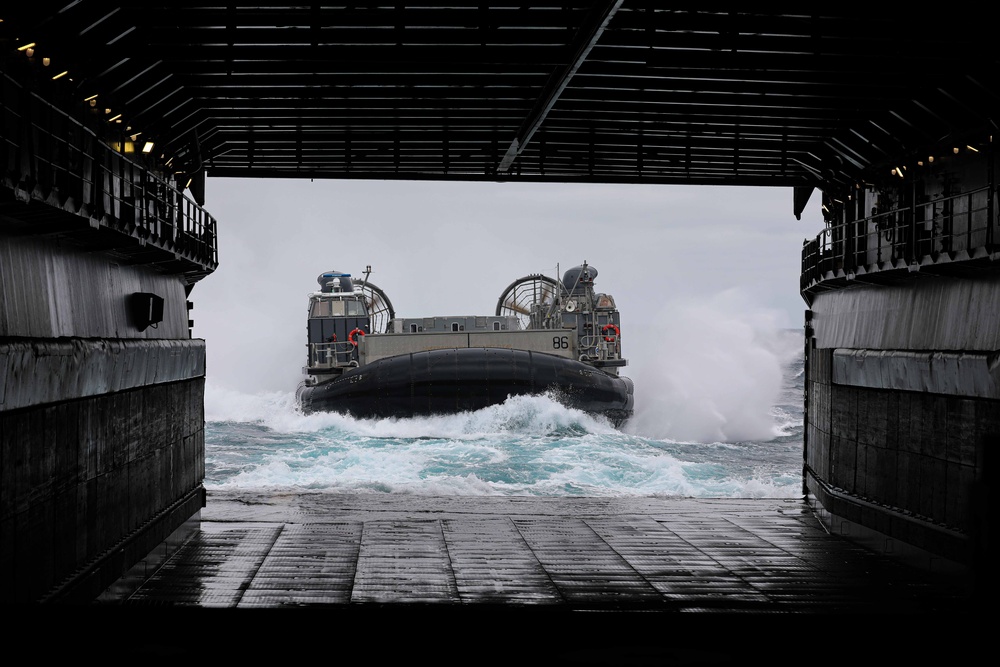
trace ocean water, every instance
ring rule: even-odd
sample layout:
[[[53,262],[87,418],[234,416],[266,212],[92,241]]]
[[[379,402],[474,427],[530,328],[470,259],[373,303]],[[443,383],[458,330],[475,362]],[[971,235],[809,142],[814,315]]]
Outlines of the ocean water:
[[[656,496],[745,498],[800,496],[803,440],[803,366],[800,331],[770,331],[763,339],[759,331],[730,327],[728,341],[709,341],[701,351],[689,349],[647,360],[639,374],[627,373],[636,383],[637,416],[617,429],[602,419],[565,407],[548,396],[512,397],[501,405],[462,414],[406,419],[358,419],[338,414],[301,414],[295,406],[294,391],[247,394],[217,386],[210,376],[206,388],[206,487],[210,490],[295,491],[349,494],[360,493],[483,496]]]

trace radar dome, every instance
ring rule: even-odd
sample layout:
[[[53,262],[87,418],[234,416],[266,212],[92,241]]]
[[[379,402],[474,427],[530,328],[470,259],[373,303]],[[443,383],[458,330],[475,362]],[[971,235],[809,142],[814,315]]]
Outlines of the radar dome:
[[[584,264],[567,270],[564,274],[563,279],[563,285],[570,294],[583,293],[586,285],[592,285],[598,274],[598,270],[594,267],[590,265]]]

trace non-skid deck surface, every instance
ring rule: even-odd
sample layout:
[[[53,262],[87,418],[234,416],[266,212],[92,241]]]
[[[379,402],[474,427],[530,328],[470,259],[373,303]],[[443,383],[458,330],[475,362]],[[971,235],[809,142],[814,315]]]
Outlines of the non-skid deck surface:
[[[575,609],[795,612],[913,611],[949,611],[962,603],[966,590],[949,580],[907,567],[826,531],[803,500],[532,498],[226,494],[211,494],[202,516],[202,530],[175,554],[127,602],[212,607],[272,607],[314,605],[552,605]]]
[[[98,612],[91,623],[153,633],[130,646],[133,654],[256,658],[276,649],[288,658],[322,655],[331,662],[471,664],[774,664],[789,661],[811,665],[940,657],[961,659],[979,639],[975,597],[966,581],[915,569],[827,532],[805,501],[796,499],[526,498],[210,493],[199,531],[123,604]]]

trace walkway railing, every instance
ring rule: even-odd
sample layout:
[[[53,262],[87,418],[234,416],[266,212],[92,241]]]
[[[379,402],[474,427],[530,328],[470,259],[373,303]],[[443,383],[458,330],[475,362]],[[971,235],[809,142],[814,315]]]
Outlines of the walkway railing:
[[[924,265],[984,258],[996,251],[1000,235],[1000,222],[997,215],[995,187],[986,187],[948,197],[941,197],[910,207],[902,207],[858,220],[830,225],[813,240],[808,240],[803,244],[800,288],[804,290],[825,280],[854,277],[891,269],[915,268]]]
[[[309,353],[309,367],[315,369],[329,369],[357,365],[357,346],[347,340],[342,342],[314,343],[308,343]]]
[[[592,360],[612,360],[621,358],[621,346],[619,337],[612,332],[608,335],[603,334],[593,335],[583,335],[579,337],[578,347],[582,356]],[[605,340],[608,338],[612,340]]]
[[[136,159],[132,159],[107,143],[92,130],[7,77],[3,75],[0,126],[0,184],[9,187],[19,199],[43,202],[58,211],[88,218],[92,227],[112,229],[136,238],[139,246],[151,245],[173,253],[177,258],[198,264],[207,273],[218,266],[216,224],[214,218],[165,179],[158,176]]]

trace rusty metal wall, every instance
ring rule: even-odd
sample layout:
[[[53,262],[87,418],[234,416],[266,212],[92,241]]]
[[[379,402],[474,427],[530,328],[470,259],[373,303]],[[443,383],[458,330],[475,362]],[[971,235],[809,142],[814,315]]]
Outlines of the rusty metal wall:
[[[205,345],[203,340],[130,340],[66,338],[25,340],[0,338],[0,411],[5,411],[129,390],[149,385],[162,384],[205,377]]]
[[[131,263],[102,251],[84,250],[61,236],[0,236],[0,599],[17,603],[92,600],[176,530],[198,516],[204,498],[204,341],[190,339],[184,275],[160,273],[155,266]],[[127,301],[134,292],[152,292],[164,298],[163,321],[141,331],[130,316]]]
[[[849,288],[832,290],[816,294],[811,306],[817,346],[822,348],[901,350],[976,351],[991,353],[1000,349],[1000,275],[985,273],[966,277],[953,277],[937,275],[921,276],[908,283],[881,286],[858,283]]]
[[[202,506],[202,482],[204,475],[203,377],[189,380],[0,412],[0,544],[0,599],[12,603],[29,603],[80,595],[79,586],[85,590],[84,599],[93,599]]]
[[[988,452],[1000,445],[1000,397],[997,392],[996,340],[982,334],[995,324],[996,309],[979,314],[956,296],[990,288],[995,281],[987,280],[973,286],[953,282],[955,293],[942,296],[939,307],[952,322],[939,324],[930,305],[915,310],[927,319],[923,323],[911,312],[896,318],[877,309],[869,295],[876,287],[832,293],[841,307],[837,314],[841,321],[856,320],[855,338],[839,338],[823,328],[823,320],[813,317],[816,335],[807,345],[805,483],[808,490],[830,514],[938,556],[968,564],[982,539],[981,524],[976,515],[988,481],[985,461]],[[901,303],[920,303],[917,291],[898,286],[890,294]],[[961,352],[934,351],[934,339],[926,336],[936,330],[941,333],[940,348],[960,350],[977,344],[981,351]],[[891,345],[929,346],[931,350],[868,348],[876,341]],[[825,347],[832,341],[867,345],[865,349]],[[844,306],[852,301],[854,312]]]
[[[966,353],[887,350],[854,350],[836,349],[833,354],[832,380],[835,384],[871,388],[933,393],[955,396],[1000,399],[1000,367],[996,353]]]
[[[187,300],[183,276],[157,273],[142,265],[135,266],[102,253],[82,253],[71,245],[33,237],[5,236],[0,233],[0,299],[3,303],[0,313],[0,337],[89,337],[163,339],[189,339]],[[164,321],[140,332],[130,320],[127,303],[128,296],[135,292],[154,293],[164,299]]]

